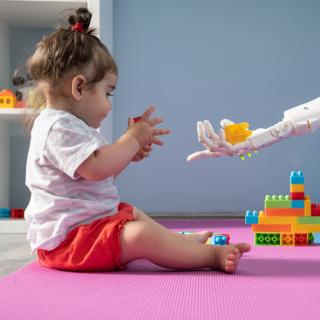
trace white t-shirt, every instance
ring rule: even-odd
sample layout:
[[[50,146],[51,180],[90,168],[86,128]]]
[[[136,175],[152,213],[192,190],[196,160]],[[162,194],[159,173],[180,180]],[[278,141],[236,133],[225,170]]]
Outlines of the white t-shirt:
[[[82,178],[76,173],[77,168],[96,150],[107,143],[100,133],[75,116],[64,111],[46,107],[36,119],[31,134],[31,138],[27,161],[26,174],[26,184],[31,193],[30,201],[26,209],[25,216],[29,226],[27,237],[31,244],[32,253],[38,248],[50,250],[54,249],[63,241],[70,230],[79,225],[89,223],[97,219],[115,214],[119,203],[119,198],[116,186],[113,183],[113,176],[101,181],[89,181]]]

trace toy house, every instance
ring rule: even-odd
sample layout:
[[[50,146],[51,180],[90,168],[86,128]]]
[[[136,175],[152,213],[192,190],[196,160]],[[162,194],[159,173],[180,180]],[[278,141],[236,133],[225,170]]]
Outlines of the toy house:
[[[3,89],[5,90],[0,91],[0,108],[14,108],[16,105],[16,97],[12,91],[7,89]]]

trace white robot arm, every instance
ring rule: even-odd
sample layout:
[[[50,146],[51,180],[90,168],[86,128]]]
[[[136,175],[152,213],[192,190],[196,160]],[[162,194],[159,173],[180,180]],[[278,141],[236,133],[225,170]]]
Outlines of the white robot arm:
[[[254,130],[250,136],[244,141],[233,145],[226,140],[225,136],[224,127],[234,123],[229,120],[221,120],[221,128],[218,134],[215,132],[210,122],[207,120],[197,122],[198,141],[207,149],[196,152],[188,156],[186,160],[190,161],[204,157],[219,157],[249,154],[262,148],[283,140],[293,135],[301,135],[313,132],[319,128],[320,128],[320,97],[311,101],[285,111],[284,114],[283,120],[268,128],[261,128]]]

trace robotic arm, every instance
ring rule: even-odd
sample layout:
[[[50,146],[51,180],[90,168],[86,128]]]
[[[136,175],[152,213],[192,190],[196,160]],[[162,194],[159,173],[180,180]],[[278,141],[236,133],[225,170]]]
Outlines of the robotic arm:
[[[196,152],[188,156],[187,161],[191,161],[203,157],[215,157],[232,156],[236,155],[241,156],[254,152],[266,146],[268,146],[294,135],[301,135],[312,132],[320,128],[320,98],[316,99],[288,110],[284,112],[283,120],[268,128],[261,128],[254,130],[250,136],[243,142],[232,144],[226,140],[225,129],[227,126],[234,123],[229,120],[221,120],[221,128],[218,134],[215,132],[210,122],[207,120],[197,122],[198,141],[207,149],[205,150]]]

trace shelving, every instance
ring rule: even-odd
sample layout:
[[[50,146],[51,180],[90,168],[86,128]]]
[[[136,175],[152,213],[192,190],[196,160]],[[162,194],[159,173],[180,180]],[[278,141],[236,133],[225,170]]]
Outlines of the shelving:
[[[30,40],[38,41],[44,34],[52,29],[60,22],[59,18],[64,10],[82,7],[88,7],[93,14],[92,23],[93,27],[100,29],[100,6],[101,0],[95,0],[79,1],[71,0],[67,1],[61,0],[21,0],[19,1],[11,0],[0,1],[0,90],[10,88],[11,78],[11,73],[16,67],[18,52],[20,60],[22,54],[22,59],[27,58],[28,54],[25,46],[30,46]],[[27,154],[28,138],[25,136],[20,124],[25,114],[35,112],[31,109],[22,109],[14,108],[12,109],[0,109],[0,207],[24,207],[27,205],[28,191],[24,186],[25,178],[25,163]],[[26,232],[27,228],[26,222],[22,219],[0,219],[0,233],[17,233]],[[17,29],[20,37],[17,37]],[[106,0],[107,4],[111,0]]]

